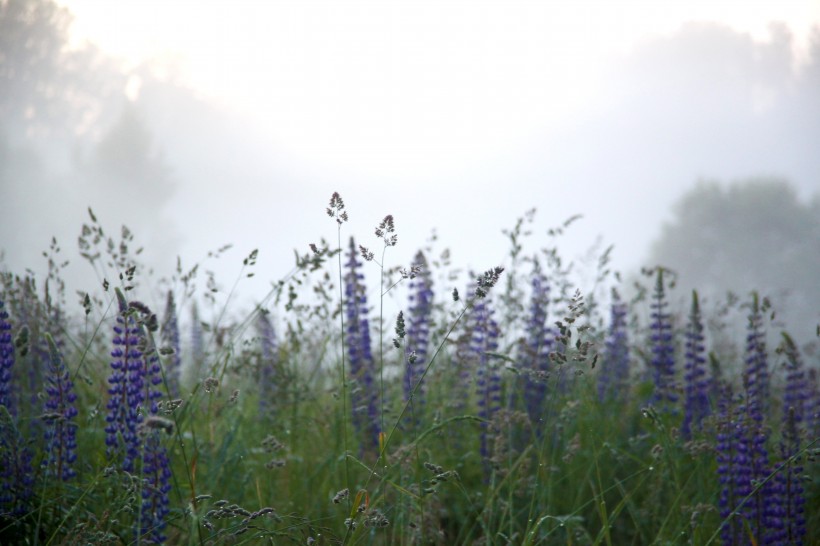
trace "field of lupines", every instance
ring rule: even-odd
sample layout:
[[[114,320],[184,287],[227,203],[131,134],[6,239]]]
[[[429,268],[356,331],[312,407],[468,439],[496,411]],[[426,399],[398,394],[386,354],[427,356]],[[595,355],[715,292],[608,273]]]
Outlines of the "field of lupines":
[[[818,354],[777,330],[769,300],[757,293],[702,303],[694,292],[680,310],[672,272],[656,266],[632,287],[608,270],[608,251],[599,256],[588,287],[573,287],[574,270],[552,247],[529,252],[530,213],[505,232],[511,249],[504,266],[458,275],[445,251],[423,248],[405,268],[387,266],[397,235],[392,215],[359,239],[346,231],[347,214],[342,198],[334,194],[326,211],[338,236],[334,242],[307,245],[293,268],[254,309],[238,312],[229,305],[240,279],[254,274],[256,250],[243,259],[235,288],[225,292],[200,264],[155,282],[144,272],[128,229],[109,237],[92,213],[79,238],[79,251],[99,275],[98,287],[69,299],[60,273],[64,266],[56,240],[45,254],[50,268],[46,280],[4,271],[0,287],[0,544],[436,544],[709,545],[818,544],[820,519]],[[558,237],[572,220],[548,233]]]

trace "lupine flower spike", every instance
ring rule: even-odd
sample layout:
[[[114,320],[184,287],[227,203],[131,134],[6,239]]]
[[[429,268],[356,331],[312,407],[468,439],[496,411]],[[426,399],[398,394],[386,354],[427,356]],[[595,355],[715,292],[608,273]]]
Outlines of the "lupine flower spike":
[[[610,321],[604,349],[604,356],[598,379],[598,392],[600,400],[622,400],[626,396],[628,387],[630,353],[627,326],[628,305],[622,301],[617,291],[613,289],[613,295],[610,310]]]
[[[690,438],[693,428],[699,428],[701,421],[709,414],[709,405],[708,394],[710,386],[706,370],[706,361],[702,319],[697,292],[693,291],[692,304],[686,331],[684,388],[685,392],[684,407],[684,419],[682,424],[681,431],[685,438]]]
[[[50,335],[46,334],[50,356],[48,360],[49,366],[47,377],[46,391],[47,397],[44,409],[44,420],[46,424],[45,435],[46,450],[48,454],[47,465],[58,479],[66,481],[77,475],[72,465],[76,460],[76,424],[74,420],[78,413],[76,406],[76,393],[68,371],[53,339]]]
[[[377,404],[378,398],[374,382],[374,374],[375,364],[372,352],[369,326],[367,300],[364,282],[364,275],[359,271],[362,264],[357,260],[358,252],[354,241],[351,237],[346,267],[347,271],[344,278],[345,294],[346,329],[345,336],[351,376],[356,385],[351,394],[353,409],[353,423],[365,439],[365,449],[378,445],[379,419]]]
[[[664,268],[658,268],[655,289],[651,306],[651,346],[652,354],[651,365],[655,389],[654,401],[662,406],[675,403],[678,399],[674,388],[675,366],[674,353],[675,349],[671,318],[671,314],[667,311],[668,303],[665,291]]]

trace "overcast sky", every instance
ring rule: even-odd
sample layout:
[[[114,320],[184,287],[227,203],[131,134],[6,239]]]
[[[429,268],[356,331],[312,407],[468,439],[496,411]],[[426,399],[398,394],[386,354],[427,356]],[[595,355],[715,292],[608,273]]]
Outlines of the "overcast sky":
[[[622,269],[639,267],[675,199],[700,177],[730,180],[759,174],[787,176],[806,198],[820,187],[820,97],[818,39],[811,29],[820,22],[820,1],[482,2],[413,1],[329,2],[72,0],[60,2],[74,12],[73,39],[77,45],[90,40],[136,74],[150,64],[152,75],[170,84],[160,90],[132,77],[127,89],[177,185],[163,211],[162,232],[144,234],[143,240],[173,242],[166,247],[190,263],[224,242],[236,243],[236,265],[252,247],[261,249],[256,285],[263,286],[290,269],[292,250],[336,233],[323,211],[333,190],[342,193],[353,220],[345,232],[373,245],[372,227],[387,213],[395,215],[400,239],[394,259],[407,262],[435,228],[457,263],[482,270],[504,260],[507,246],[501,232],[532,206],[539,209],[531,250],[546,245],[545,230],[578,212],[585,218],[573,227],[569,252],[580,254],[599,237],[615,247],[615,264]],[[64,223],[45,218],[38,229],[65,230],[68,222],[82,222],[84,196],[74,195]],[[111,211],[97,212],[115,226],[119,218]],[[29,261],[9,253],[12,265]]]

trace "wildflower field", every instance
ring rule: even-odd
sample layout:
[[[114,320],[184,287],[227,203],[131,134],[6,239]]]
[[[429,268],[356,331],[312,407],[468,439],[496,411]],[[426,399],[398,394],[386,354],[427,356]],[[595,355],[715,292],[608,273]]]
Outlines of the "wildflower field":
[[[602,251],[579,287],[575,264],[564,261],[552,244],[573,219],[541,236],[529,236],[531,213],[504,232],[510,242],[510,255],[478,272],[462,271],[435,245],[419,250],[411,264],[391,264],[391,249],[401,241],[394,217],[374,218],[375,233],[349,233],[344,200],[335,193],[325,211],[337,239],[302,245],[293,269],[252,309],[235,309],[231,303],[245,278],[254,274],[255,249],[237,267],[237,283],[224,291],[203,264],[183,267],[158,280],[147,274],[132,235],[125,227],[112,236],[92,213],[79,238],[79,251],[97,274],[79,294],[67,291],[61,273],[65,264],[56,239],[46,253],[48,276],[3,270],[0,280],[0,543],[42,545],[131,544],[603,545],[820,544],[820,474],[817,459],[820,425],[816,340],[798,340],[779,330],[766,294],[749,293],[717,299],[677,293],[674,272],[657,266],[630,282],[609,271],[609,251]]]

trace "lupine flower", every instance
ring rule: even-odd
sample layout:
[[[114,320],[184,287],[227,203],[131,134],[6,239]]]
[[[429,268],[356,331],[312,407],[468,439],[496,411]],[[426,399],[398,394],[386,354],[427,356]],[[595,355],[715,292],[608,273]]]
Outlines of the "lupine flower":
[[[782,335],[783,341],[777,350],[787,358],[784,366],[786,370],[786,384],[783,402],[783,425],[791,419],[799,426],[804,422],[809,406],[809,394],[806,376],[800,352],[792,338],[783,331]],[[793,417],[788,417],[791,410]]]
[[[33,453],[18,428],[14,419],[4,406],[0,406],[0,516],[8,515],[17,516],[28,513],[34,492],[34,475],[32,463]]]
[[[169,423],[160,420],[156,417],[159,410],[157,401],[163,397],[159,387],[162,382],[161,371],[156,347],[152,346],[149,338],[143,333],[140,341],[143,348],[143,399],[148,407],[141,410],[140,423],[137,433],[142,439],[142,499],[140,536],[151,542],[159,544],[166,540],[162,532],[165,526],[165,517],[168,512],[171,473],[166,450],[161,444],[160,435],[162,430],[168,431]],[[140,308],[138,302],[131,302],[131,306],[136,306],[144,314],[150,314],[147,308]]]
[[[12,403],[14,414],[18,413],[30,415],[40,411],[43,402],[37,397],[43,386],[43,362],[48,357],[46,347],[37,343],[30,343],[33,348],[27,355],[23,352],[18,355],[22,360],[17,363],[17,382],[25,379],[27,383],[20,386],[20,393]],[[19,324],[28,325],[27,329],[30,333],[32,342],[39,339],[40,325],[49,320],[44,315],[42,304],[37,295],[37,289],[33,277],[26,277],[22,283],[21,296],[17,299],[16,316]],[[38,436],[43,432],[39,428],[41,422],[34,420],[30,422],[28,433],[33,437]],[[21,394],[26,392],[28,396]]]
[[[46,334],[49,350],[48,364],[49,368],[46,380],[46,393],[48,397],[45,403],[44,414],[44,419],[46,423],[45,436],[46,450],[48,455],[47,464],[57,478],[66,481],[77,475],[72,466],[76,459],[76,425],[73,421],[78,414],[76,407],[76,394],[68,371],[52,337]]]
[[[618,292],[613,289],[613,297],[610,310],[610,322],[604,348],[603,360],[598,378],[598,394],[601,401],[622,399],[626,394],[628,387],[630,350],[627,329],[627,321],[628,307],[626,303],[621,300]]]
[[[424,398],[424,392],[423,385],[418,385],[427,362],[434,294],[432,288],[432,277],[424,254],[420,251],[415,255],[414,264],[420,267],[419,274],[409,282],[409,302],[407,336],[406,346],[408,355],[414,355],[412,363],[408,357],[405,370],[404,385],[405,400],[409,400],[411,393],[415,387],[415,399],[419,404],[423,404]]]
[[[719,505],[722,519],[728,518],[734,512],[734,516],[724,522],[721,534],[725,545],[746,544],[750,532],[757,544],[769,544],[772,537],[776,536],[780,522],[779,515],[781,511],[778,489],[774,481],[765,479],[771,474],[768,452],[765,446],[768,437],[766,431],[759,423],[756,416],[742,400],[735,403],[728,394],[722,397],[719,403],[719,419],[720,427],[717,439],[717,455],[719,479],[722,487]]]
[[[181,377],[181,371],[180,334],[176,306],[172,291],[168,290],[165,313],[162,329],[162,341],[163,345],[171,349],[173,352],[168,360],[169,364],[166,370],[166,378],[168,382],[169,395],[173,398],[179,397],[179,393]]]
[[[258,380],[259,388],[259,410],[261,416],[272,416],[276,391],[275,372],[278,355],[276,336],[268,312],[264,311],[258,314],[256,325],[259,338],[261,357]]]
[[[545,275],[541,271],[540,267],[536,261],[532,277],[532,288],[526,330],[526,337],[524,341],[522,361],[524,362],[523,389],[525,406],[533,426],[540,431],[538,424],[543,421],[547,388],[547,375],[549,368],[549,355],[553,347],[554,333],[547,323],[550,287]]]
[[[769,381],[768,360],[766,348],[765,333],[763,326],[763,316],[758,295],[754,292],[751,311],[748,317],[748,324],[746,342],[746,354],[744,372],[744,384],[746,388],[747,403],[750,413],[758,423],[762,423],[763,415],[768,412],[769,390]]]
[[[685,391],[684,408],[684,419],[681,427],[681,431],[685,438],[690,438],[693,426],[698,429],[702,420],[709,414],[709,403],[708,394],[710,386],[705,367],[706,363],[702,317],[697,292],[693,291],[692,304],[686,331],[684,387]]]
[[[497,360],[487,354],[497,351],[500,332],[498,324],[493,318],[493,312],[490,301],[486,299],[476,299],[467,323],[467,328],[470,333],[469,350],[471,356],[470,360],[474,363],[476,392],[479,410],[479,416],[489,421],[501,407],[501,379],[497,365]],[[483,422],[480,440],[480,453],[485,460],[489,455],[487,424]]]
[[[29,503],[33,495],[34,476],[32,465],[32,451],[26,444],[17,427],[15,405],[11,394],[12,384],[12,370],[15,364],[13,344],[11,334],[11,324],[8,320],[9,316],[5,309],[4,302],[0,299],[0,514],[22,515],[28,511]]]
[[[783,341],[777,351],[786,356],[786,386],[784,398],[783,429],[780,445],[780,452],[782,467],[775,477],[774,486],[774,517],[771,523],[772,531],[769,543],[787,545],[800,544],[806,533],[805,506],[806,502],[801,477],[803,469],[796,457],[800,450],[800,429],[803,422],[807,398],[807,388],[803,366],[799,351],[790,336],[784,332]]]
[[[753,498],[749,502],[749,507],[746,517],[758,544],[765,544],[764,540],[772,527],[778,512],[778,501],[774,484],[771,480],[763,483],[771,473],[771,468],[769,462],[769,455],[766,445],[768,438],[768,431],[762,424],[763,418],[755,404],[750,405],[748,399],[741,409],[745,414],[746,423],[745,428],[746,435],[745,444],[748,448],[748,487],[750,491],[758,484],[764,484],[756,488]],[[748,393],[748,384],[745,391]]]
[[[719,504],[720,517],[725,520],[722,526],[721,535],[724,545],[729,546],[744,543],[745,532],[743,518],[748,518],[751,513],[750,506],[754,503],[754,499],[744,500],[752,491],[752,467],[747,424],[748,418],[733,399],[730,387],[724,387],[718,406],[719,426],[716,447],[719,481],[721,485]],[[731,516],[734,511],[737,515]]]
[[[346,337],[351,377],[357,386],[351,391],[354,425],[367,440],[366,446],[377,445],[379,429],[379,418],[377,404],[378,397],[374,382],[374,361],[372,353],[369,327],[367,301],[364,282],[364,276],[359,270],[362,264],[357,260],[358,252],[354,241],[351,237],[346,267],[347,271],[344,278],[345,285]]]
[[[153,331],[158,328],[156,318],[144,304],[134,301],[127,303],[121,291],[116,289],[119,311],[114,331],[110,383],[106,434],[109,456],[122,455],[122,468],[129,473],[142,476],[142,495],[141,520],[135,532],[141,539],[156,543],[164,542],[164,518],[168,511],[168,498],[170,471],[166,452],[159,439],[160,429],[145,426],[146,416],[156,416],[159,410],[158,401],[162,396],[159,386],[162,382],[160,362],[157,350],[144,330]],[[120,436],[125,444],[120,445]]]
[[[740,502],[746,495],[753,494],[743,507],[742,514],[746,521],[746,525],[757,543],[764,544],[775,534],[780,523],[780,501],[775,481],[765,479],[773,472],[769,463],[769,455],[766,445],[768,438],[768,430],[765,426],[762,412],[761,393],[762,384],[759,380],[765,376],[768,387],[768,373],[766,369],[765,345],[760,325],[759,308],[755,296],[752,315],[749,322],[749,333],[747,337],[747,369],[743,376],[745,395],[739,407],[734,441],[740,458],[738,464],[742,471],[735,476],[736,501]],[[734,510],[734,506],[727,506],[726,510]]]
[[[108,413],[106,420],[108,424],[105,429],[109,456],[119,453],[123,456],[123,469],[133,473],[139,456],[139,440],[137,434],[137,429],[141,420],[139,409],[144,400],[144,373],[143,354],[140,349],[141,341],[141,329],[136,319],[136,312],[129,308],[121,292],[117,291],[119,311],[114,328],[112,359],[111,365],[112,372],[109,378],[109,400],[107,404]],[[120,436],[125,444],[120,446],[119,440]]]
[[[6,310],[3,300],[0,300],[0,406],[5,406],[12,415],[14,415],[14,407],[11,394],[12,370],[14,363],[14,345],[12,340],[11,325],[8,321],[9,316]]]
[[[662,405],[666,402],[673,403],[677,401],[677,395],[674,388],[675,368],[675,360],[674,356],[675,350],[672,328],[671,316],[666,309],[668,303],[665,292],[663,269],[658,268],[655,288],[651,305],[651,338],[652,356],[651,365],[655,389],[654,400]]]
[[[165,542],[166,538],[163,532],[165,525],[165,517],[169,512],[169,499],[168,494],[171,489],[170,479],[172,475],[166,450],[160,443],[160,430],[154,429],[144,429],[143,465],[142,469],[143,483],[141,495],[142,499],[140,530],[141,539],[158,544]]]

